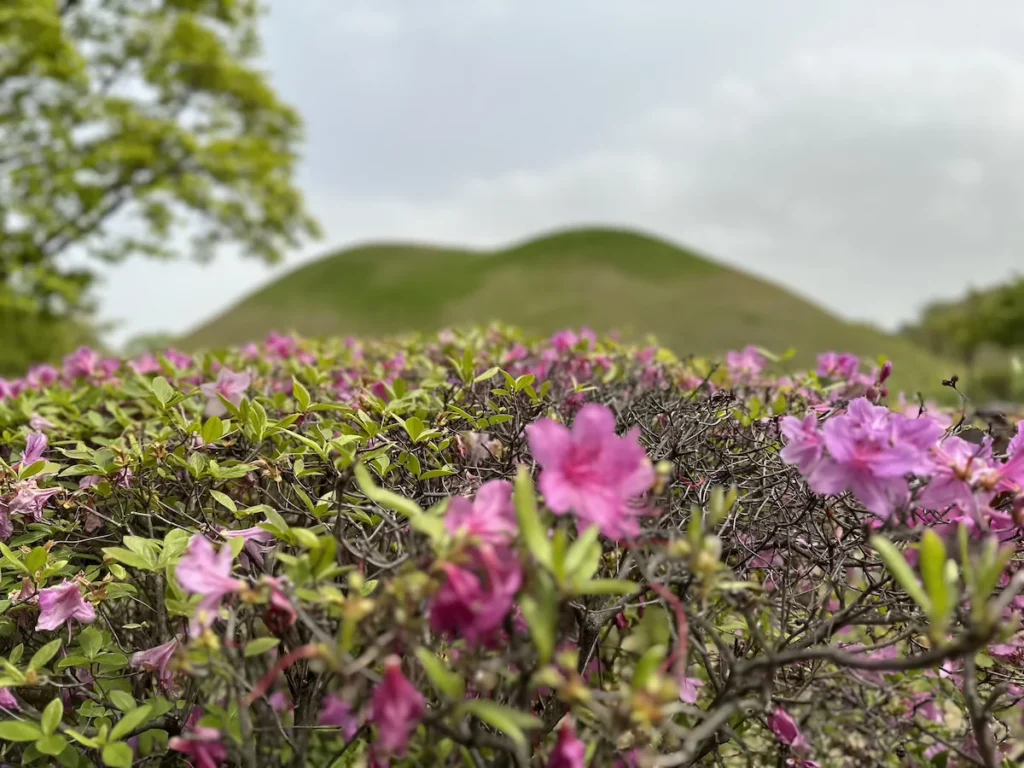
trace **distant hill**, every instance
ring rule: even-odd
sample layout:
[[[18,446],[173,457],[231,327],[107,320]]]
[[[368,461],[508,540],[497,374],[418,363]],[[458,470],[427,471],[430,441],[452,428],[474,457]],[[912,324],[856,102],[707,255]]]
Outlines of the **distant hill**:
[[[722,265],[669,242],[633,231],[589,228],[549,234],[502,250],[486,252],[405,244],[378,244],[344,250],[302,267],[272,283],[188,335],[180,344],[188,348],[236,344],[262,337],[271,330],[314,336],[345,334],[379,335],[414,330],[429,330],[498,320],[541,332],[586,325],[598,330],[617,329],[630,337],[652,334],[678,354],[718,354],[753,343],[780,352],[795,346],[798,363],[812,364],[817,353],[830,349],[854,352],[870,358],[883,354],[897,361],[895,387],[935,393],[951,366],[901,338],[843,320],[776,285]]]

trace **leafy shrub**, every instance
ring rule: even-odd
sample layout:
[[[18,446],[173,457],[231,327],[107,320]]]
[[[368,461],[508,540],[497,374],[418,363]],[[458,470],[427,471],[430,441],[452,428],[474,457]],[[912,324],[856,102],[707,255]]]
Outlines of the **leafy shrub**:
[[[80,349],[59,369],[40,367],[0,387],[0,554],[1,752],[5,762],[75,765],[407,766],[994,765],[1013,758],[1022,696],[1018,531],[1023,451],[986,441],[938,411],[879,407],[890,365],[864,373],[856,358],[825,354],[816,373],[779,375],[785,364],[756,349],[731,354],[723,367],[568,331],[541,342],[497,328],[392,342],[315,344],[281,337],[225,355],[147,355],[123,365]]]

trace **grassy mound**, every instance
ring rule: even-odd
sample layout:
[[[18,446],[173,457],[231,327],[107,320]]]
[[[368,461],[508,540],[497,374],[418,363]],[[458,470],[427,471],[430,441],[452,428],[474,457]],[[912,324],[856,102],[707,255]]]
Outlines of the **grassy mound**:
[[[778,286],[717,263],[671,243],[635,232],[605,229],[580,229],[548,235],[494,253],[404,244],[369,245],[330,255],[282,277],[187,336],[181,343],[187,348],[241,344],[277,328],[310,336],[349,334],[376,336],[413,330],[427,331],[500,320],[543,334],[565,327],[587,325],[599,331],[619,330],[630,338],[653,333],[661,343],[680,354],[718,355],[753,343],[778,352],[795,347],[797,364],[810,365],[819,352],[835,348],[870,357],[884,355],[898,362],[894,387],[934,394],[953,367],[901,338],[845,321]]]

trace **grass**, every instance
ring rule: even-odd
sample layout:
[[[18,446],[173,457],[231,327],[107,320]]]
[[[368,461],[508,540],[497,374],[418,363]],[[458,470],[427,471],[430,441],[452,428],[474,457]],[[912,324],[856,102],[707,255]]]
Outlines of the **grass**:
[[[232,345],[262,337],[271,330],[314,336],[345,334],[376,335],[452,327],[498,320],[540,332],[587,325],[599,331],[617,329],[629,338],[651,334],[678,354],[715,355],[753,343],[780,352],[794,346],[797,364],[811,365],[817,353],[833,348],[873,358],[881,354],[895,360],[894,388],[933,394],[940,391],[940,381],[954,371],[952,366],[901,338],[846,321],[772,283],[726,267],[679,246],[631,230],[579,229],[550,234],[493,253],[405,244],[370,245],[335,253],[298,269],[252,295],[181,340],[186,348]]]

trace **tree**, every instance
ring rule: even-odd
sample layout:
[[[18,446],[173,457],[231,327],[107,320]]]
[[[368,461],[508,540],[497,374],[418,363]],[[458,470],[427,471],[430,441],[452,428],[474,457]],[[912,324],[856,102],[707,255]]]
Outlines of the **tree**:
[[[298,115],[279,99],[255,63],[259,53],[258,22],[261,11],[257,0],[5,0],[0,6],[0,306],[26,323],[74,323],[90,315],[89,290],[96,264],[138,255],[169,259],[187,252],[199,259],[209,259],[222,244],[233,243],[246,255],[271,263],[317,231],[293,182],[302,125]]]

